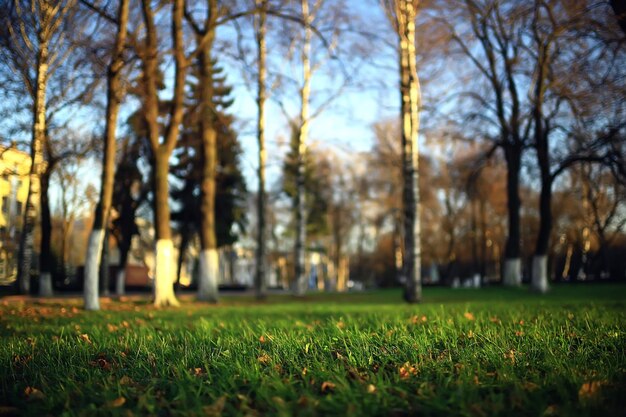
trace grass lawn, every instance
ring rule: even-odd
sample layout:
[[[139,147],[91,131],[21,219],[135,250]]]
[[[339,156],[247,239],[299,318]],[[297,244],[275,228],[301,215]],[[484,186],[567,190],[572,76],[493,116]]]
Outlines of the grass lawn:
[[[78,300],[17,302],[0,300],[0,415],[190,415],[207,416],[308,415],[401,416],[434,415],[618,416],[626,414],[626,284],[557,286],[546,296],[531,295],[526,289],[491,288],[479,290],[426,289],[422,305],[404,305],[397,290],[355,294],[310,295],[304,300],[275,296],[260,304],[246,297],[226,297],[217,306],[186,301],[180,309],[155,310],[142,300],[105,303],[103,312],[82,312]]]

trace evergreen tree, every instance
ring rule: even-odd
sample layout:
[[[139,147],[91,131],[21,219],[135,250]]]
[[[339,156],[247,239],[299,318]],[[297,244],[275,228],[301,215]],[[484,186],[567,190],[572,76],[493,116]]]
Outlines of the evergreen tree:
[[[234,118],[226,112],[233,102],[230,96],[232,88],[226,84],[226,76],[213,58],[212,63],[213,99],[213,123],[217,132],[217,163],[215,209],[217,246],[221,247],[234,244],[246,226],[245,207],[247,191],[240,164],[242,150],[232,126]],[[174,152],[176,163],[172,165],[171,173],[179,180],[179,184],[172,187],[171,195],[175,207],[172,216],[181,235],[180,255],[178,263],[179,275],[185,250],[197,232],[201,214],[200,205],[200,190],[202,175],[202,141],[200,123],[199,88],[196,74],[192,71],[190,85],[191,93],[188,97],[182,135],[179,145]]]

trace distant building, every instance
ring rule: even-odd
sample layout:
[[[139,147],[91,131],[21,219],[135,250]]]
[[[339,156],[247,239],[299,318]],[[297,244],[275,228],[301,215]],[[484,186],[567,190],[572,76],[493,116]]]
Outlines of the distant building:
[[[17,255],[23,218],[23,213],[28,195],[29,181],[28,177],[31,161],[30,155],[17,149],[13,146],[9,147],[0,146],[0,285],[5,285],[15,281],[17,272]]]

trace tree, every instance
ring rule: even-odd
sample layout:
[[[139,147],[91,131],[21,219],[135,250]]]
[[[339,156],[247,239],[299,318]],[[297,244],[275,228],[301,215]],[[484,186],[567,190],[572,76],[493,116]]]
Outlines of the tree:
[[[23,81],[25,89],[32,98],[32,116],[30,149],[31,157],[31,165],[29,177],[29,188],[20,243],[18,266],[18,283],[20,292],[28,293],[30,289],[31,270],[34,246],[34,231],[41,205],[41,174],[44,168],[44,146],[47,131],[46,96],[49,80],[54,71],[63,60],[67,51],[63,24],[76,3],[72,0],[53,2],[46,0],[38,0],[31,2],[15,0],[10,3],[3,22],[7,30],[2,52],[5,56],[5,61],[14,72],[18,72]],[[40,294],[49,296],[52,292],[51,275],[47,272],[39,275],[40,281]]]
[[[124,50],[126,42],[130,0],[120,0],[118,8],[116,37],[107,74],[107,106],[105,120],[104,145],[104,158],[102,171],[100,197],[96,208],[93,228],[89,238],[85,266],[84,303],[87,310],[99,310],[98,287],[98,274],[103,246],[111,210],[115,173],[116,137],[117,124],[119,109],[122,99],[121,74],[124,64]]]
[[[215,130],[216,155],[214,211],[216,248],[231,245],[238,239],[238,234],[234,229],[245,230],[245,209],[244,205],[247,191],[240,164],[240,159],[242,151],[232,126],[234,118],[225,112],[233,104],[230,96],[231,88],[226,85],[222,69],[217,63],[216,59],[212,58],[211,73],[208,81],[212,82],[211,95],[212,122]],[[202,223],[202,218],[205,214],[200,200],[203,178],[203,157],[202,116],[200,101],[200,80],[204,79],[197,68],[192,74],[197,81],[189,83],[192,94],[187,107],[181,140],[174,152],[178,162],[172,166],[172,173],[183,182],[181,186],[172,188],[172,198],[180,208],[172,213],[172,219],[177,223],[181,237],[178,266],[179,272],[186,249],[191,240],[197,233],[197,225]]]
[[[256,17],[255,31],[258,57],[257,94],[257,99],[258,117],[257,121],[258,159],[258,182],[257,215],[258,228],[257,233],[256,266],[254,285],[257,298],[264,298],[266,291],[266,241],[267,237],[266,208],[267,203],[266,199],[265,170],[267,156],[265,146],[265,111],[266,89],[266,25],[268,0],[254,0],[259,11]]]
[[[419,0],[389,0],[384,2],[384,6],[398,40],[399,54],[400,94],[401,102],[403,173],[403,224],[404,240],[403,275],[406,282],[404,297],[407,302],[413,303],[421,301],[422,294],[421,285],[421,267],[420,218],[418,161],[419,156],[418,141],[420,97],[420,88],[416,65],[415,32],[415,21],[418,10]]]
[[[156,239],[155,307],[171,306],[179,306],[173,290],[173,270],[172,266],[173,246],[171,236],[168,177],[169,173],[169,160],[178,138],[183,115],[183,106],[187,61],[185,56],[182,24],[184,8],[184,0],[174,0],[171,16],[171,24],[173,43],[173,51],[175,64],[173,97],[168,121],[161,141],[161,126],[159,122],[159,101],[158,92],[159,74],[158,70],[160,54],[158,47],[157,29],[153,7],[149,0],[142,0],[142,11],[145,28],[145,36],[143,48],[140,53],[143,72],[142,76],[144,117],[153,158],[152,172],[154,188],[154,212]]]

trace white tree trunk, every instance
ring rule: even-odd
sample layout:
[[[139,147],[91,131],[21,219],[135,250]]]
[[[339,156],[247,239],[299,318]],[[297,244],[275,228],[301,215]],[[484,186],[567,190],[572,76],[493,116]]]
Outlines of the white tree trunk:
[[[219,263],[218,251],[215,249],[205,249],[200,252],[198,291],[198,299],[202,301],[217,302],[218,300],[218,285]]]
[[[117,296],[121,296],[125,294],[125,266],[120,266],[120,269],[117,274],[116,281],[116,294]]]
[[[546,293],[549,289],[548,277],[547,260],[547,256],[543,255],[539,256],[535,255],[532,262],[532,271],[531,290],[541,293]]]
[[[100,308],[99,302],[98,283],[100,258],[104,241],[105,233],[103,229],[93,229],[89,238],[84,271],[84,305],[86,310],[99,310]]]
[[[175,296],[173,287],[175,271],[174,264],[174,253],[172,239],[159,239],[156,243],[156,249],[155,262],[156,266],[154,283],[155,297],[154,305],[158,307],[171,306],[180,306]]]
[[[52,280],[51,274],[48,272],[41,272],[39,279],[39,295],[43,297],[49,297],[53,295]]]
[[[503,284],[507,286],[520,286],[522,281],[521,274],[521,258],[510,258],[505,260],[503,280]]]

